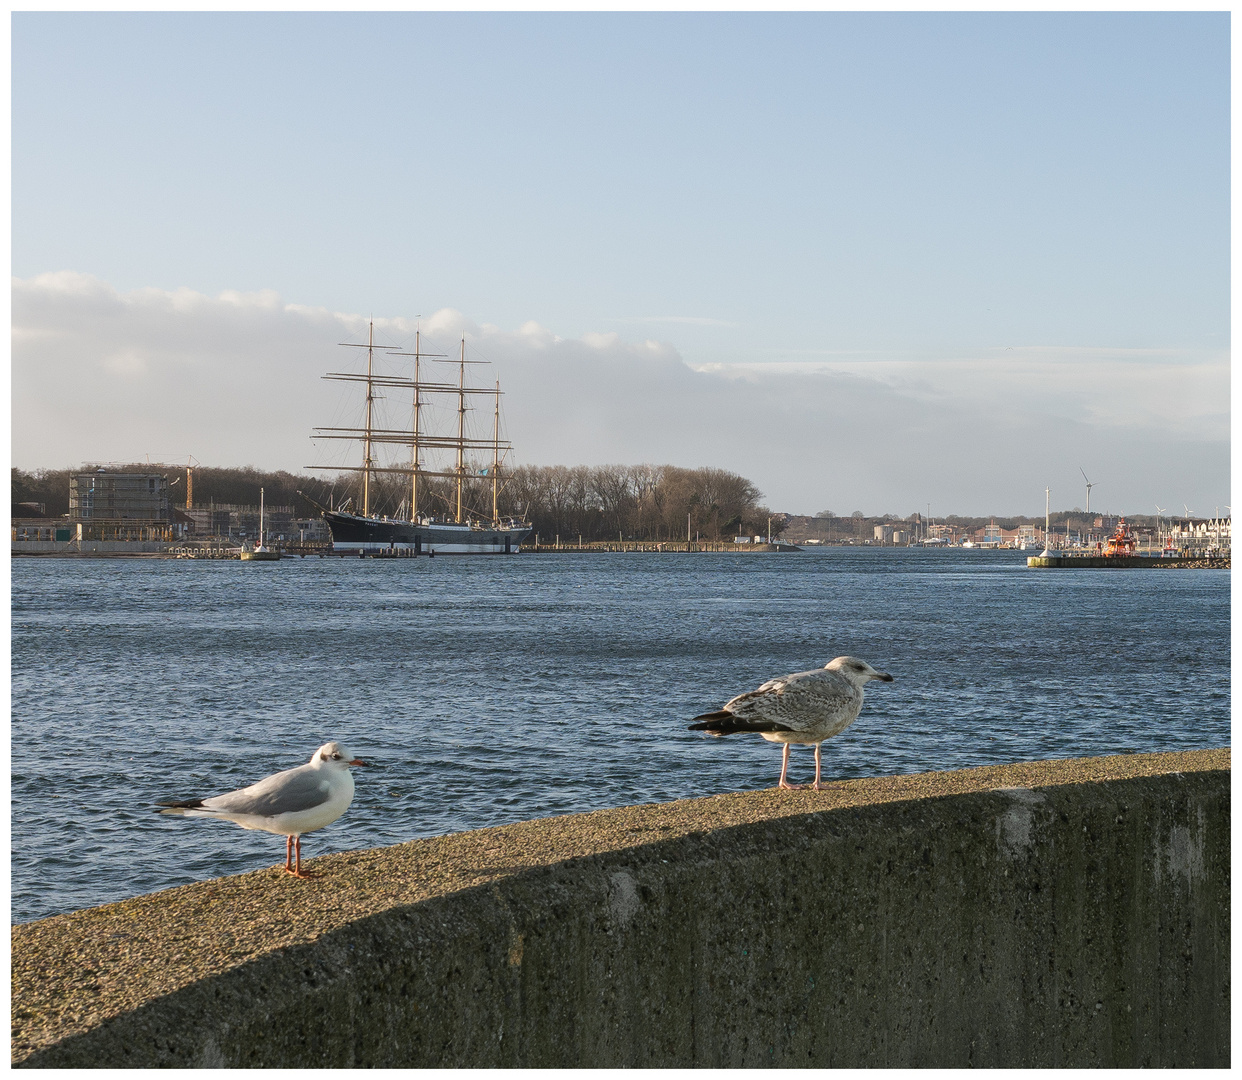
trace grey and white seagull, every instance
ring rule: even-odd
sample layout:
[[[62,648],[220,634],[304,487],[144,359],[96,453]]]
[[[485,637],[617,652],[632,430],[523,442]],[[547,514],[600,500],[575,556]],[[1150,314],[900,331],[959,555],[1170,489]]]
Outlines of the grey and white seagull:
[[[858,716],[863,703],[863,688],[870,680],[893,681],[893,677],[854,657],[840,656],[821,668],[770,679],[756,690],[736,696],[719,710],[698,716],[689,728],[720,736],[738,732],[757,732],[766,740],[784,744],[779,788],[796,788],[787,779],[790,744],[815,745],[815,791],[821,790],[821,746],[823,741],[845,730]]]
[[[233,821],[245,829],[266,831],[286,836],[286,871],[300,878],[309,877],[300,868],[300,844],[302,835],[322,828],[338,819],[352,803],[354,783],[349,767],[365,765],[363,761],[353,757],[338,742],[329,742],[318,749],[307,764],[272,775],[248,787],[212,797],[157,803],[159,813]]]

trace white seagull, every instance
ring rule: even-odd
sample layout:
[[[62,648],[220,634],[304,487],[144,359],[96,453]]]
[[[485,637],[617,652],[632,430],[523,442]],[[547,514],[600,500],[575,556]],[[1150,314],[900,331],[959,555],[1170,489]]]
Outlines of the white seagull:
[[[192,817],[205,817],[231,821],[246,829],[266,831],[287,836],[285,871],[299,878],[310,877],[300,869],[300,844],[302,835],[322,828],[338,819],[352,803],[354,782],[348,766],[362,766],[366,763],[353,757],[337,742],[329,742],[318,749],[307,764],[272,775],[248,787],[212,797],[158,803],[160,813]]]
[[[754,691],[735,696],[722,709],[696,717],[689,728],[720,736],[738,732],[757,732],[767,741],[785,743],[779,788],[796,788],[786,779],[791,744],[815,744],[815,791],[821,790],[821,745],[824,740],[840,733],[857,718],[863,703],[863,686],[871,680],[893,681],[893,677],[854,657],[840,656],[821,668],[771,679]]]

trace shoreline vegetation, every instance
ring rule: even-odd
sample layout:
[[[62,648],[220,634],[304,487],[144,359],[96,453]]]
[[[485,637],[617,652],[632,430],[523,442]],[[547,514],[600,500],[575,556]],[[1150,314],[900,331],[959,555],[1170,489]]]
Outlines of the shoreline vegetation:
[[[655,544],[733,545],[736,536],[798,544],[813,541],[830,546],[857,544],[870,540],[877,525],[925,522],[918,512],[903,518],[890,513],[837,515],[827,509],[815,515],[794,515],[768,509],[756,484],[725,469],[644,464],[631,466],[519,466],[505,473],[499,500],[500,514],[527,519],[540,539],[540,550],[571,547],[600,550]],[[265,489],[268,506],[284,505],[313,513],[308,497],[324,505],[359,502],[357,473],[342,473],[335,477],[299,475],[283,470],[265,471],[252,467],[224,468],[196,465],[193,470],[194,505],[258,505],[260,487]],[[58,518],[69,515],[69,476],[88,469],[11,469],[12,518]],[[405,476],[379,474],[372,479],[372,504],[378,514],[404,513]],[[1032,516],[944,516],[931,520],[966,532],[992,523],[1007,531],[1025,524],[1044,525],[1044,514]],[[447,512],[452,500],[452,479],[420,479],[420,509],[434,514]],[[139,463],[107,466],[112,470],[159,472],[167,475],[184,508],[185,466]],[[466,478],[467,504],[491,512],[491,476],[477,475]],[[1089,530],[1096,516],[1076,509],[1051,513],[1053,530]],[[1136,529],[1156,526],[1153,515],[1133,515],[1127,519]]]

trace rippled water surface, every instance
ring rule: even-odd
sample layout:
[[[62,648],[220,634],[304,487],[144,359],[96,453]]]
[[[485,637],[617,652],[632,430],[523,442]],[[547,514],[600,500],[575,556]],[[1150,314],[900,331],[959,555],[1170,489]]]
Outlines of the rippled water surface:
[[[1034,571],[1018,553],[835,549],[797,555],[537,555],[396,561],[309,559],[274,563],[21,559],[12,560],[13,920],[20,921],[282,861],[283,839],[221,823],[156,815],[155,800],[221,793],[305,761],[319,744],[335,738],[375,767],[357,770],[355,803],[341,820],[303,841],[308,856],[553,814],[774,785],[781,748],[745,734],[717,740],[686,730],[686,720],[775,675],[819,666],[840,653],[859,656],[895,675],[893,684],[871,683],[859,721],[824,747],[826,777],[916,772],[1026,759],[1225,746],[1229,744],[1229,571]],[[795,748],[791,772],[797,781],[813,772],[811,750]]]

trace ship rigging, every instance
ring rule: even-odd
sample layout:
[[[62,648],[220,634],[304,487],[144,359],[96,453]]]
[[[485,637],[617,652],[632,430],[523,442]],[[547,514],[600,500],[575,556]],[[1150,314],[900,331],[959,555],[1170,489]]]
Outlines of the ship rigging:
[[[361,514],[350,511],[349,505],[320,508],[332,534],[334,550],[343,553],[409,555],[515,553],[531,527],[524,522],[501,518],[499,506],[505,460],[512,446],[500,437],[500,383],[492,389],[466,386],[466,367],[488,361],[467,359],[464,336],[457,357],[422,351],[420,330],[416,331],[413,353],[376,345],[372,321],[366,343],[341,343],[344,347],[366,349],[366,372],[329,372],[324,379],[365,384],[365,417],[362,428],[317,427],[311,439],[362,442],[361,465],[313,465],[308,468],[361,473]],[[404,429],[376,426],[376,404],[385,389],[411,391],[410,428]],[[408,495],[393,517],[373,513],[378,475],[403,474],[409,477]],[[494,398],[492,438],[486,440],[466,435],[467,399],[482,395]],[[422,512],[426,479],[452,479],[451,520]],[[423,411],[437,394],[456,397],[455,433],[429,431]],[[491,481],[491,520],[468,508],[465,497],[468,480],[485,476]],[[413,378],[386,374],[376,370],[377,354],[413,359]],[[457,366],[456,383],[423,379],[423,361]],[[409,449],[409,463],[383,464],[376,460],[376,447],[399,446]],[[425,455],[452,450],[455,462],[449,468],[428,467]],[[490,451],[490,464],[482,470],[467,463],[481,451]]]

